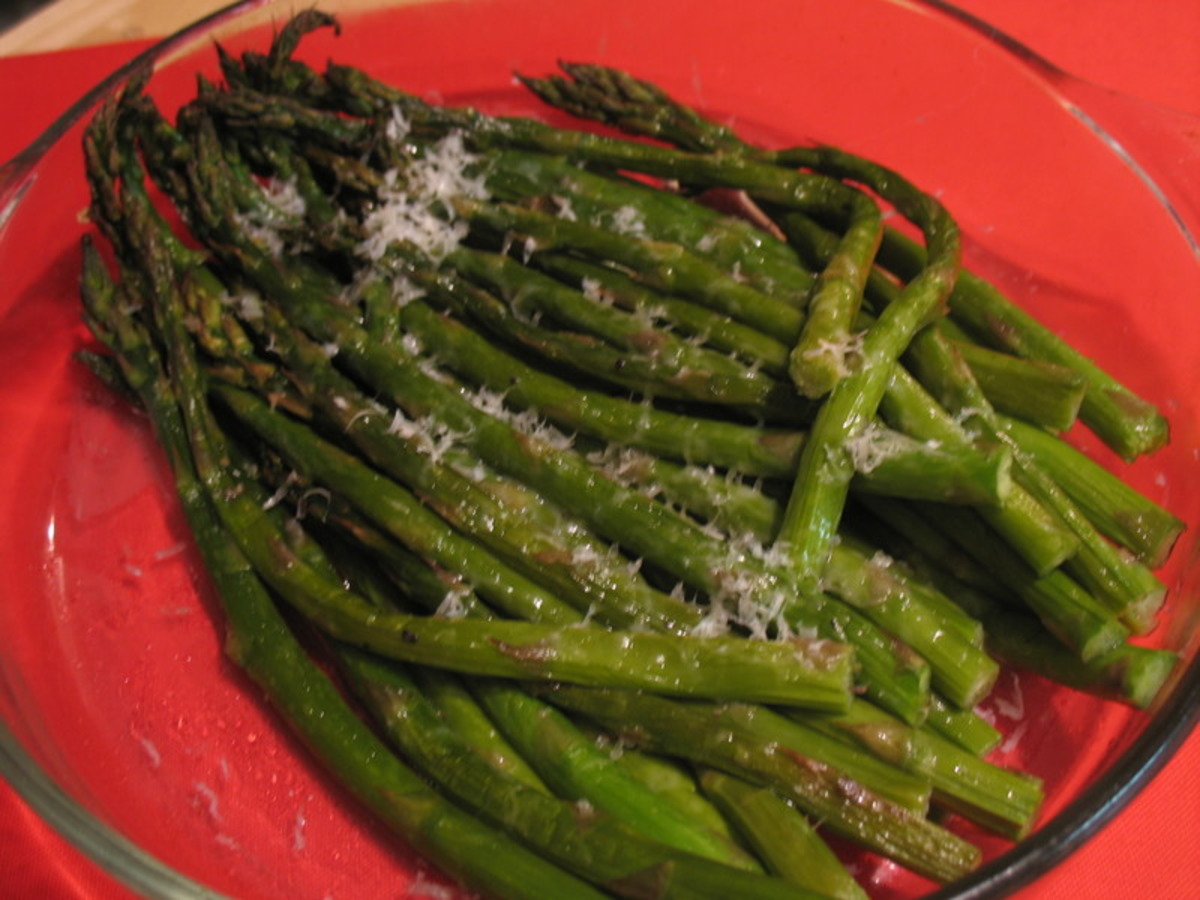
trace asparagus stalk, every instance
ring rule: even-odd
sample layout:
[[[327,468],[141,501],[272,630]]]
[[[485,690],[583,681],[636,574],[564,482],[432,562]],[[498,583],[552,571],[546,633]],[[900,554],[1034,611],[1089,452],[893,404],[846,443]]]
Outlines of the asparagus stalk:
[[[1019,421],[1008,419],[1002,423],[1012,437],[1071,498],[1102,533],[1137,555],[1148,566],[1161,567],[1185,526],[1179,519],[1085,455],[1069,445]]]
[[[980,511],[990,523],[1037,572],[1044,574],[1055,568],[1077,551],[1079,541],[1065,524],[1018,483],[1007,493],[1004,502]],[[954,446],[978,444],[981,437],[969,432],[962,421],[949,415],[904,366],[895,366],[888,390],[881,403],[881,416],[895,427],[912,436]],[[802,214],[792,212],[780,217],[789,234],[801,238],[807,250],[819,263],[829,259],[833,251],[834,236],[822,226]],[[912,371],[948,370],[951,364],[943,352],[945,345],[922,334],[907,349],[908,358],[918,365]],[[876,304],[889,305],[898,297],[899,287],[883,276],[873,279]],[[964,394],[951,394],[957,401],[956,412],[971,408],[972,402],[987,405],[980,390]],[[975,385],[972,372],[961,366],[953,370],[954,381],[969,386]]]
[[[1019,356],[1065,366],[1078,372],[1087,380],[1088,388],[1081,406],[1080,415],[1084,422],[1117,453],[1128,460],[1162,447],[1170,437],[1166,420],[1152,404],[1140,397],[1008,299],[993,284],[966,272],[949,301],[951,315],[971,334]],[[888,232],[881,248],[880,262],[903,277],[920,266],[922,250],[899,233]]]
[[[1170,651],[1156,650],[1129,643],[1112,643],[1111,648],[1086,661],[1031,616],[986,593],[995,588],[999,580],[978,559],[962,553],[954,540],[910,509],[882,498],[873,498],[865,505],[893,529],[892,538],[903,558],[919,565],[928,577],[935,578],[944,591],[985,624],[988,646],[1005,664],[1040,674],[1054,681],[1138,707],[1148,705],[1177,665],[1177,655]]]
[[[580,368],[589,375],[654,396],[732,406],[775,419],[796,420],[798,405],[791,387],[724,354],[699,348],[647,328],[646,321],[592,303],[580,294],[504,256],[458,250],[445,261],[455,272],[443,271],[436,280],[416,267],[405,274],[437,297],[487,325],[491,330],[516,337],[521,345],[567,367]],[[586,333],[559,333],[512,307],[514,300],[535,311],[550,310],[558,316],[569,306],[573,316],[586,320]],[[622,346],[610,347],[589,336],[598,334],[607,340],[618,334]],[[486,292],[469,288],[471,283],[485,287]]]
[[[535,253],[550,249],[567,248],[595,259],[618,263],[651,287],[687,297],[782,341],[791,342],[798,338],[805,316],[794,306],[745,284],[715,265],[675,244],[648,241],[583,222],[564,219],[535,210],[509,204],[485,203],[461,199],[455,203],[457,214],[479,227],[486,227],[495,235],[515,234],[521,239],[532,240]]]
[[[866,894],[803,815],[772,791],[714,769],[705,769],[699,777],[704,790],[734,822],[741,833],[774,874],[791,883],[811,889],[836,900],[866,900]]]
[[[264,586],[223,527],[205,493],[201,468],[207,461],[194,455],[182,407],[145,326],[123,312],[116,291],[95,251],[85,244],[82,297],[93,332],[112,348],[128,385],[140,396],[170,462],[179,496],[196,542],[217,589],[228,622],[227,652],[259,687],[288,723],[355,795],[418,850],[470,887],[515,900],[544,896],[547,891],[562,897],[600,898],[597,891],[483,825],[428,789],[422,780],[390,753],[342,699],[336,688],[300,647]],[[114,108],[101,111],[89,134],[89,173],[95,184],[112,178],[99,161],[113,152]],[[161,280],[127,272],[127,282],[163,291]],[[126,198],[139,203],[138,189],[129,185]],[[127,261],[136,248],[122,240]]]
[[[550,702],[588,716],[634,743],[696,761],[771,788],[833,831],[935,880],[947,881],[963,875],[977,864],[980,852],[968,843],[933,824],[882,799],[858,785],[833,777],[831,770],[817,762],[758,739],[734,721],[721,716],[721,728],[713,729],[714,715],[712,708],[670,701],[647,694],[559,686],[540,691]]]
[[[976,756],[984,757],[1001,744],[1003,737],[996,728],[975,710],[965,710],[954,707],[935,694],[931,699],[928,715],[924,726]],[[989,646],[989,652],[995,653],[994,644]]]
[[[671,328],[706,346],[724,351],[749,364],[757,364],[763,372],[777,376],[786,376],[790,349],[788,345],[711,309],[650,288],[637,282],[618,270],[562,253],[544,252],[532,258],[531,263],[554,277],[595,296],[599,302],[608,303],[635,313],[660,318]]]
[[[1053,479],[1007,433],[1000,418],[986,401],[977,385],[963,370],[952,349],[935,330],[920,337],[925,349],[919,363],[922,376],[950,406],[968,417],[971,423],[989,438],[1008,442],[1013,451],[1017,478],[1045,507],[1058,516],[1078,539],[1078,551],[1064,563],[1065,570],[1075,578],[1098,600],[1138,632],[1149,630],[1166,591],[1149,570],[1118,552],[1096,529],[1087,517]]]
[[[1160,448],[1168,438],[1167,423],[1158,411],[1005,297],[992,285],[968,271],[961,276],[947,300],[952,315],[969,331],[1018,355],[1066,366],[1080,372],[1089,382],[1081,410],[1082,418],[1117,452],[1127,459]],[[555,92],[543,94],[543,99],[563,106],[578,115],[605,120],[629,131],[659,137],[692,150],[716,149],[768,158],[778,163],[808,165],[820,171],[830,171],[871,184],[867,172],[839,151],[830,153],[821,148],[791,148],[767,154],[746,145],[731,130],[708,121],[653,87],[614,75],[615,90],[593,77],[597,67],[570,67],[567,74],[586,81],[593,90],[571,94],[565,78],[554,81]],[[935,258],[935,246],[923,247],[894,228],[887,228],[879,250],[879,262],[906,282],[916,278]],[[526,83],[537,88],[538,82],[527,78]],[[571,96],[571,103],[562,102],[563,95]]]
[[[408,304],[400,313],[405,326],[438,361],[477,386],[504,393],[506,403],[537,412],[562,429],[577,431],[613,444],[627,445],[701,466],[715,466],[752,476],[786,477],[792,471],[804,437],[802,433],[748,426],[664,411],[644,403],[635,403],[578,387],[528,365],[494,345],[457,320],[435,312],[420,301]],[[864,434],[854,485],[857,489],[913,498],[972,504],[999,504],[1008,493],[1008,451],[978,451],[966,445],[950,449],[918,442],[880,428]]]
[[[1033,424],[1058,432],[1069,430],[1074,423],[1086,392],[1086,384],[1082,376],[1070,369],[1050,363],[1026,359],[995,351],[967,341],[956,340],[954,346],[967,364],[988,401],[999,412],[1018,417]]]
[[[957,610],[947,610],[940,604],[935,591],[918,584],[891,565],[891,558],[880,559],[843,537],[831,551],[822,576],[826,589],[871,615],[882,607],[896,607],[896,614],[887,620],[905,624],[897,627],[896,635],[931,664],[932,687],[960,708],[971,708],[987,695],[999,674],[999,665],[979,647],[979,625]]]
[[[399,670],[361,652],[347,651],[345,657],[357,688],[378,711],[387,735],[453,796],[563,865],[607,890],[624,897],[687,898],[740,896],[770,898],[809,898],[813,894],[789,889],[778,881],[681,852],[655,839],[645,837],[601,812],[574,802],[561,800],[504,777],[474,755],[439,719],[436,712]]]
[[[489,191],[498,198],[514,202],[537,203],[551,207],[561,216],[594,223],[610,230],[625,230],[656,241],[679,244],[753,286],[798,307],[804,305],[814,279],[798,261],[794,248],[738,217],[726,215],[682,195],[626,179],[592,172],[552,156],[510,150],[489,155],[486,178]]]
[[[577,723],[587,733],[591,733],[596,744],[607,753],[621,769],[655,795],[668,802],[698,825],[737,843],[737,838],[729,822],[719,809],[702,793],[695,777],[686,763],[626,746],[606,733],[597,730],[587,722]]]
[[[989,764],[979,756],[926,728],[912,728],[865,702],[856,702],[848,713],[834,716],[813,716],[804,718],[806,723],[829,734],[848,737],[911,773],[930,779],[935,804],[961,814],[975,823],[1014,840],[1027,835],[1033,826],[1044,799],[1041,781],[1027,774]]]
[[[758,866],[733,842],[677,809],[674,805],[647,790],[561,712],[510,684],[492,680],[476,680],[471,684],[473,695],[549,786],[557,796],[608,814],[641,834],[671,846],[739,868],[754,871]]]

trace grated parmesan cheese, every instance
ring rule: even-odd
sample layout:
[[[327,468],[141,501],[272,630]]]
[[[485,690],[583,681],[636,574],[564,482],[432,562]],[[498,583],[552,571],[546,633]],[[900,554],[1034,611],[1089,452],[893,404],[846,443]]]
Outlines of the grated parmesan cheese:
[[[909,440],[899,433],[874,422],[870,422],[844,443],[855,470],[860,473],[867,474],[875,470],[880,464],[906,450],[911,445]]]
[[[263,316],[263,304],[261,296],[251,291],[246,291],[235,296],[227,294],[222,297],[223,304],[236,310],[236,314],[241,318],[248,321],[254,321],[261,320]]]
[[[838,377],[845,377],[853,373],[861,364],[865,331],[849,333],[845,338],[839,340],[819,339],[816,345],[803,351],[800,355],[806,360],[817,362],[827,358]]]
[[[574,445],[574,439],[538,416],[535,410],[514,411],[504,404],[503,394],[482,387],[476,390],[464,392],[463,396],[479,411],[503,422],[525,436],[559,450],[571,449]]]
[[[648,234],[642,212],[629,204],[617,209],[610,217],[610,226],[615,232],[629,236],[642,237]]]
[[[449,589],[434,613],[436,617],[448,619],[460,619],[465,617],[469,612],[465,599],[471,592],[470,586],[464,583],[458,583]]]
[[[612,294],[604,288],[600,280],[593,277],[584,277],[581,281],[580,286],[580,290],[586,298],[601,305],[611,307],[614,302]]]
[[[299,249],[301,245],[294,236],[301,233],[307,205],[294,180],[268,179],[262,186],[264,204],[251,210],[236,213],[234,217],[237,224],[253,242],[259,245],[274,258],[281,258],[286,251]]]
[[[993,695],[993,704],[997,712],[1008,719],[1017,720],[1023,719],[1025,715],[1025,704],[1020,682],[1014,673],[1011,678],[1012,692],[1012,699],[1008,700],[997,693]]]
[[[483,175],[467,175],[467,170],[480,161],[480,157],[466,150],[462,132],[453,131],[425,150],[421,156],[411,156],[402,176],[399,170],[388,170],[378,194],[378,205],[365,218],[363,225],[365,236],[358,248],[359,255],[376,263],[385,256],[390,246],[397,243],[411,243],[436,261],[443,258],[456,247],[467,234],[468,224],[455,216],[453,202],[458,196],[485,200],[488,195]],[[385,130],[393,143],[401,143],[408,134],[407,122],[397,109]]]

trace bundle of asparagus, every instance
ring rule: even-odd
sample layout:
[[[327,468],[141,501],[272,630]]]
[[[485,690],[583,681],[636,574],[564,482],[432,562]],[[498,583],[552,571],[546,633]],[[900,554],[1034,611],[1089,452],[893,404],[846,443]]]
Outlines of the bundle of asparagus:
[[[1000,737],[975,711],[1006,662],[1136,706],[1150,702],[1175,658],[1129,641],[1150,629],[1166,592],[1155,576],[1182,524],[1058,438],[1078,417],[1126,458],[1157,449],[1168,437],[1162,417],[961,267],[958,228],[939,202],[881,165],[831,148],[760,149],[624,73],[585,65],[524,83],[553,106],[627,130],[628,139],[431,105],[345,65],[318,72],[293,57],[304,34],[336,23],[315,10],[289,21],[266,53],[220,54],[225,84],[205,83],[170,123],[145,93],[145,74],[97,114],[84,139],[94,221],[112,252],[85,244],[82,295],[88,326],[110,353],[86,355],[90,366],[148,410],[228,620],[228,650],[348,789],[456,880],[492,897],[865,897],[823,838],[843,838],[936,881],[951,882],[979,863],[980,852],[940,821],[946,810],[1013,840],[1032,828],[1043,792],[1037,779],[984,760]],[[885,228],[885,212],[900,214],[915,230]]]

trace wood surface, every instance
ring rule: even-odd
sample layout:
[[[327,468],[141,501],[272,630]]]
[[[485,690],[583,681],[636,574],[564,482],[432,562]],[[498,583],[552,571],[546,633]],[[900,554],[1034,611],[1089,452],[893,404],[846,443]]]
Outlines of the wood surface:
[[[47,52],[75,47],[165,36],[229,4],[230,0],[98,0],[55,0],[0,34],[0,55],[10,56]],[[342,0],[338,8],[367,7],[379,4],[380,0]]]

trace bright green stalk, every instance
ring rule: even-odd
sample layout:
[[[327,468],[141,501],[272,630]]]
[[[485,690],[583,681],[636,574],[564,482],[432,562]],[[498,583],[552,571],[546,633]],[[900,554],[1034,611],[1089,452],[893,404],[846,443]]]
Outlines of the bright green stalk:
[[[924,352],[919,361],[919,375],[948,406],[968,418],[968,423],[989,439],[1008,443],[1014,453],[1014,470],[1017,480],[1048,510],[1060,518],[1078,540],[1078,551],[1063,563],[1065,570],[1099,601],[1139,632],[1148,631],[1165,595],[1165,589],[1145,567],[1128,558],[1104,538],[1065,492],[1007,432],[1001,419],[990,406],[948,342],[934,329],[920,337]]]
[[[569,681],[602,677],[612,683],[683,694],[740,696],[765,702],[844,705],[848,698],[852,657],[846,648],[803,646],[796,642],[756,641],[738,638],[683,638],[646,632],[613,632],[596,628],[571,628],[511,621],[447,620],[362,612],[352,594],[312,576],[298,559],[285,571],[268,572],[309,617],[338,639],[368,647],[386,657],[484,675]],[[301,470],[363,507],[369,498],[387,498],[395,492],[390,482],[365,470],[354,459],[279,416],[255,398],[223,388],[216,390],[223,403]],[[264,560],[286,558],[286,553],[260,526],[251,506],[236,512],[244,548]]]
[[[972,511],[950,507],[924,508],[921,513],[935,527],[983,565],[1006,587],[1018,595],[1052,633],[1078,653],[1085,662],[1106,653],[1128,638],[1128,631],[1111,612],[1061,570],[1055,570],[1043,576],[1036,576],[1025,567],[1007,547],[996,541],[985,525]]]
[[[540,203],[555,209],[559,216],[586,221],[610,230],[627,230],[656,241],[679,244],[752,285],[797,307],[803,306],[813,282],[812,274],[799,264],[795,251],[785,242],[755,227],[741,217],[725,214],[685,196],[630,180],[593,172],[553,156],[508,150],[488,155],[486,174],[488,190],[499,199]]]
[[[954,345],[970,369],[986,398],[997,411],[1018,417],[1033,424],[1056,431],[1066,431],[1073,425],[1086,392],[1086,384],[1082,376],[1074,371],[1058,365],[997,352],[972,343],[955,341]]]
[[[545,794],[504,776],[482,760],[443,723],[405,673],[366,654],[348,650],[344,657],[357,689],[374,709],[389,737],[432,778],[457,799],[549,858],[620,897],[692,900],[733,896],[771,900],[809,900],[813,894],[788,890],[782,882],[684,853],[654,839],[643,836],[605,814]]]
[[[800,333],[804,316],[795,307],[747,285],[701,257],[688,252],[681,245],[647,241],[582,222],[567,220],[534,210],[507,204],[487,204],[463,199],[456,203],[456,212],[475,226],[484,227],[498,236],[512,235],[533,241],[534,253],[548,250],[570,250],[598,260],[619,263],[652,288],[687,297],[754,328],[778,340],[790,342]]]
[[[871,498],[867,506],[893,529],[893,540],[898,543],[897,553],[916,565],[985,625],[988,648],[1007,665],[1041,674],[1051,680],[1141,708],[1151,703],[1179,660],[1174,652],[1149,649],[1128,643],[1118,643],[1086,662],[1034,617],[983,592],[1001,582],[979,561],[963,554],[950,536],[902,505],[884,498]]]
[[[1003,738],[1002,734],[982,716],[974,710],[965,710],[954,707],[935,694],[931,699],[929,711],[924,727],[942,736],[976,756],[983,757],[999,746]]]
[[[594,740],[601,749],[605,750],[618,766],[649,791],[672,805],[695,824],[737,842],[729,822],[717,807],[701,793],[695,777],[686,763],[642,751],[625,745],[617,739],[590,728]],[[576,723],[587,729],[587,723]]]
[[[422,302],[409,303],[400,313],[404,325],[441,364],[474,385],[505,393],[505,401],[520,409],[532,409],[566,432],[580,432],[607,442],[637,447],[657,455],[725,468],[756,476],[784,477],[794,467],[804,435],[797,431],[748,426],[690,415],[677,414],[574,385],[567,380],[534,368],[452,317],[438,313]]]
[[[743,869],[753,870],[757,867],[744,852],[726,837],[713,832],[675,808],[672,804],[649,792],[563,714],[511,684],[493,680],[476,680],[470,685],[473,695],[557,797],[587,805],[620,821],[642,834],[677,848]]]
[[[596,295],[599,300],[630,311],[659,318],[672,329],[709,347],[729,353],[747,364],[755,364],[768,374],[786,376],[790,349],[789,345],[704,306],[650,289],[617,270],[563,253],[548,252],[536,255],[530,262],[536,267],[573,286]]]
[[[801,409],[791,386],[717,351],[699,347],[654,329],[647,321],[591,301],[581,293],[506,256],[461,249],[447,256],[439,279],[415,269],[407,273],[419,286],[429,289],[432,295],[504,336],[513,336],[521,346],[568,368],[579,369],[592,376],[647,395],[725,405],[793,422]],[[542,325],[538,313],[568,319],[566,333]],[[617,237],[610,232],[598,232],[607,238]]]
[[[1065,524],[1028,493],[1022,485],[1015,484],[1003,501],[980,511],[989,522],[1037,572],[1044,574],[1057,567],[1077,550],[1079,541]],[[968,432],[962,421],[951,416],[903,366],[896,366],[880,407],[881,417],[898,430],[920,439],[955,446],[980,445],[979,436]],[[779,218],[790,234],[802,236],[808,252],[820,263],[831,258],[836,240],[834,234],[800,213],[786,213]],[[927,372],[938,364],[946,365],[946,356],[940,352],[945,346],[920,334],[907,349],[908,365]],[[880,275],[872,281],[876,307],[887,307],[899,297],[900,287]],[[972,372],[963,365],[954,375],[965,384],[973,384]],[[972,398],[984,401],[987,397],[971,394]],[[964,398],[960,408],[971,404]]]
[[[714,769],[706,769],[699,775],[702,788],[734,823],[747,842],[764,861],[769,870],[786,881],[818,892],[835,900],[866,900],[867,895],[805,817],[775,793]]]
[[[987,695],[999,673],[999,665],[980,648],[978,625],[958,611],[952,612],[931,597],[936,592],[908,577],[888,559],[878,561],[860,545],[843,537],[831,550],[822,577],[824,587],[884,626],[930,663],[932,687],[960,708],[971,708]]]
[[[1151,568],[1162,565],[1185,526],[1178,518],[1131,487],[1117,476],[1068,444],[1024,423],[1009,419],[1002,423],[1014,439],[1063,489],[1103,534],[1130,550]]]
[[[552,703],[586,715],[649,748],[702,763],[775,790],[807,814],[821,821],[828,829],[935,880],[950,881],[965,874],[979,862],[979,850],[932,823],[883,800],[858,785],[848,792],[846,783],[825,766],[760,739],[731,719],[715,719],[712,706],[677,702],[634,692],[586,689],[562,686],[539,691]]]
[[[718,722],[733,729],[737,734],[767,746],[777,747],[786,754],[811,761],[843,775],[879,797],[919,816],[927,814],[930,797],[930,785],[924,777],[910,774],[887,761],[841,741],[832,739],[801,716],[792,716],[764,707],[738,703],[723,703],[713,707],[710,714]]]
[[[1073,369],[1087,379],[1088,387],[1080,411],[1081,418],[1110,447],[1127,460],[1160,448],[1169,438],[1167,422],[1153,405],[1136,395],[1089,359],[1012,302],[993,285],[970,273],[965,273],[949,300],[951,314],[966,330],[988,343],[1029,359],[1042,360]],[[924,257],[921,248],[900,234],[888,230],[880,252],[880,262],[903,278],[921,267]]]
[[[1033,825],[1044,798],[1041,782],[1029,775],[988,763],[979,756],[926,728],[912,728],[867,703],[855,702],[847,714],[805,717],[805,722],[830,734],[849,738],[910,773],[929,779],[933,789],[935,803],[959,813],[977,824],[1015,840],[1025,836]]]

